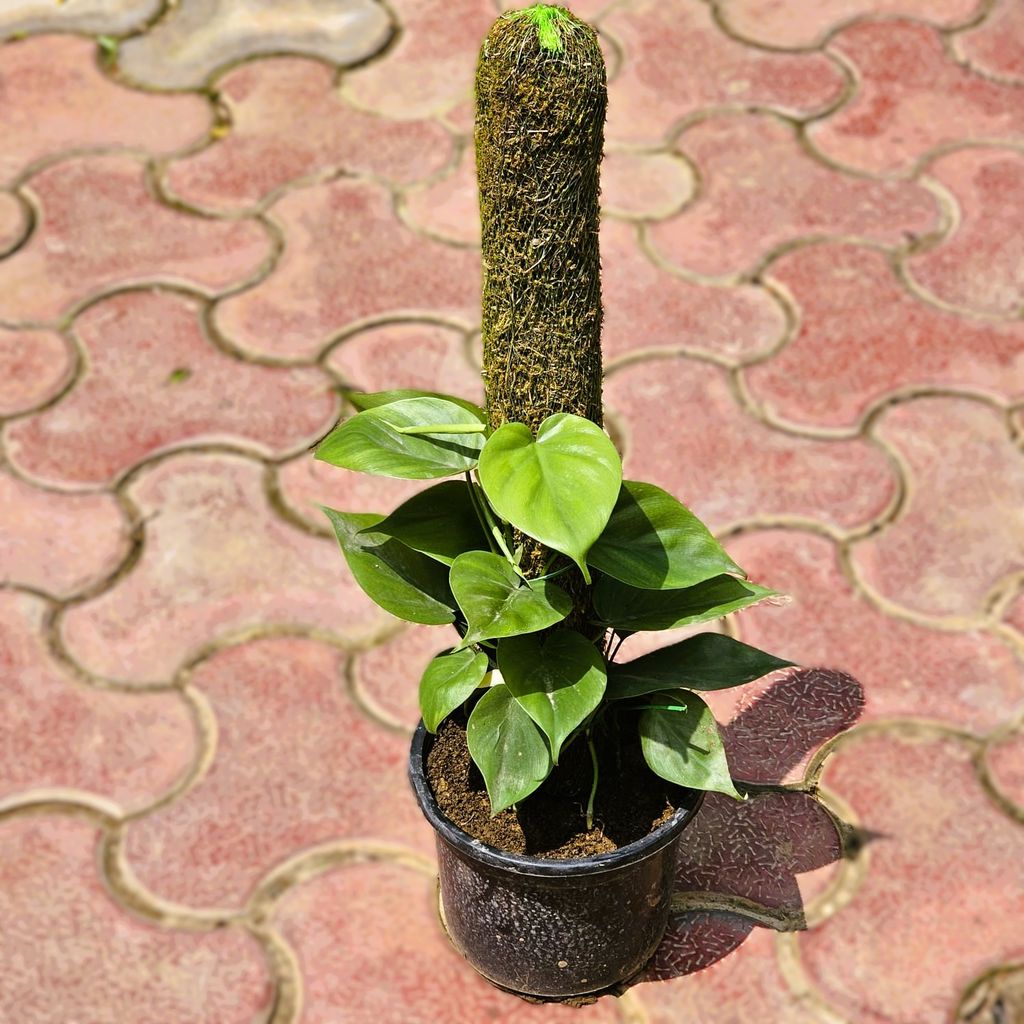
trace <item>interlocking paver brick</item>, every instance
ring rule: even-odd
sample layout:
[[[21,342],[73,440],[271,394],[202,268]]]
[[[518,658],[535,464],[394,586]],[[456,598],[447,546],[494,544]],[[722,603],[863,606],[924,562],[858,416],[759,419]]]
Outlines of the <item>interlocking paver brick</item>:
[[[264,873],[303,849],[337,839],[363,839],[404,844],[427,853],[433,848],[432,833],[417,808],[406,778],[408,740],[365,718],[345,693],[341,676],[344,654],[328,645],[300,638],[283,637],[253,641],[219,652],[192,672],[191,683],[207,697],[218,723],[217,755],[201,782],[180,800],[128,826],[123,851],[132,871],[144,886],[162,898],[193,907],[241,906]]]
[[[838,100],[845,85],[838,67],[824,55],[770,53],[745,47],[725,35],[714,23],[708,5],[690,0],[671,5],[654,0],[633,0],[628,5],[616,7],[602,23],[623,45],[626,62],[609,91],[607,137],[615,143],[657,143],[679,121],[707,106],[769,106],[797,117],[822,111]]]
[[[68,494],[40,488],[0,471],[0,578],[0,582],[25,585],[58,597],[69,596],[99,583],[117,568],[128,552],[128,524],[115,498],[108,494]]]
[[[828,243],[788,253],[772,264],[768,274],[792,295],[801,313],[799,331],[778,355],[745,371],[746,380],[753,397],[775,417],[801,425],[856,429],[869,409],[886,395],[907,388],[965,388],[1012,400],[1024,396],[1024,323],[966,319],[922,303],[900,285],[883,254],[867,248]]]
[[[76,1020],[93,1024],[123,1024],[128,1021],[158,1021],[162,1024],[249,1024],[269,1013],[275,998],[264,958],[257,944],[243,932],[228,929],[205,934],[159,929],[126,913],[114,903],[97,875],[96,830],[85,821],[49,816],[16,819],[0,824],[0,907],[5,925],[0,931],[0,954],[6,967],[0,979],[0,1014],[5,1020],[39,1024],[69,1024]]]
[[[1012,138],[1024,131],[1024,96],[1012,87],[983,78],[953,61],[944,48],[941,36],[928,26],[908,21],[881,21],[856,24],[840,32],[829,45],[854,64],[860,79],[855,97],[834,115],[809,127],[809,137],[818,151],[841,164],[874,173],[907,173],[931,148],[955,142]]]
[[[824,783],[843,795],[870,834],[867,871],[851,903],[821,925],[798,939],[805,969],[829,1006],[844,1019],[871,1024],[912,1021],[916,1024],[940,1024],[948,1020],[968,983],[984,969],[1024,954],[1019,925],[1024,909],[1024,891],[1019,882],[1024,857],[1024,831],[984,798],[971,765],[971,750],[949,739],[926,740],[883,735],[861,737],[833,755],[825,770]]]
[[[804,665],[828,665],[851,673],[865,688],[864,716],[867,721],[893,717],[921,717],[986,732],[1004,719],[1021,703],[1020,665],[1008,647],[984,630],[941,632],[886,616],[855,591],[842,573],[838,553],[830,541],[801,531],[756,531],[730,541],[729,551],[754,578],[792,597],[785,607],[749,608],[735,618],[740,639]],[[820,698],[807,702],[807,709],[823,707]]]
[[[21,243],[28,226],[24,207],[12,194],[5,192],[0,192],[0,253],[5,255]]]
[[[309,1024],[331,1024],[342,1019],[392,1024],[443,1021],[447,1024],[571,1024],[626,1024],[613,998],[579,1009],[549,1004],[532,1006],[485,983],[450,946],[438,921],[436,887],[431,879],[411,869],[384,863],[348,865],[303,883],[287,894],[272,919],[299,956],[306,996],[303,1021]]]
[[[904,16],[928,22],[938,27],[954,27],[967,21],[980,6],[978,0],[819,0],[811,6],[795,0],[715,0],[716,9],[723,23],[744,39],[770,47],[809,47],[821,43],[831,32],[855,19],[863,17],[893,17]]]
[[[50,0],[0,0],[0,36],[8,39],[27,33],[55,31],[118,34],[140,29],[161,10],[161,0],[69,0],[62,4],[55,4]]]
[[[16,414],[33,408],[49,400],[68,382],[74,367],[74,361],[68,346],[57,333],[46,331],[14,331],[0,328],[0,416]]]
[[[229,111],[230,133],[203,151],[172,162],[164,178],[171,194],[199,208],[220,211],[235,211],[258,204],[277,189],[295,180],[340,171],[356,174],[371,174],[398,183],[409,183],[439,171],[451,156],[453,144],[450,134],[435,121],[417,120],[391,121],[357,110],[341,98],[335,85],[336,71],[322,62],[293,57],[259,60],[232,70],[217,82],[217,94]]]
[[[654,360],[626,367],[608,380],[605,390],[607,405],[624,419],[627,441],[625,471],[627,478],[649,480],[673,493],[716,530],[746,518],[799,517],[842,527],[860,526],[881,514],[891,501],[895,486],[893,473],[882,453],[863,440],[823,441],[789,436],[769,429],[738,406],[721,369],[694,360],[676,358]]]
[[[371,318],[420,314],[455,317],[471,326],[479,317],[480,254],[435,242],[409,230],[393,216],[389,194],[380,186],[366,181],[343,180],[291,193],[272,207],[273,218],[281,224],[290,242],[275,272],[257,287],[222,302],[216,310],[216,325],[235,343],[255,354],[295,357],[316,355],[330,339],[346,329]]]
[[[693,195],[696,185],[692,168],[675,153],[655,153],[647,154],[613,151],[606,155],[601,166],[602,204],[605,210],[623,216],[640,219],[658,219],[673,215]]]
[[[403,219],[411,226],[432,236],[461,245],[478,246],[480,242],[479,202],[476,175],[474,150],[471,143],[465,143],[456,164],[435,180],[407,191],[400,200]]]
[[[852,559],[859,576],[885,597],[914,612],[930,616],[982,617],[988,593],[1005,577],[1024,568],[1024,460],[1007,435],[1004,418],[997,410],[978,402],[952,397],[929,397],[887,411],[875,431],[894,448],[908,465],[912,491],[899,517],[882,532],[855,546]]]
[[[158,203],[146,190],[143,163],[127,155],[105,155],[71,159],[52,166],[31,178],[27,186],[42,207],[41,221],[27,244],[0,264],[0,318],[9,321],[54,321],[78,302],[102,290],[154,280],[182,284],[212,293],[223,290],[252,276],[272,251],[266,230],[254,221],[217,222],[175,211]]]
[[[1024,728],[1019,727],[1016,731],[988,748],[986,757],[989,772],[1001,794],[1014,803],[1024,816]]]
[[[198,752],[189,710],[178,694],[157,693],[131,694],[92,689],[75,681],[68,670],[55,661],[44,641],[47,606],[42,600],[22,593],[0,593],[0,662],[3,666],[4,715],[0,724],[0,802],[9,801],[33,789],[63,787],[84,791],[131,808],[155,802],[185,774]]]
[[[928,174],[946,186],[956,199],[960,212],[956,229],[948,239],[909,260],[909,269],[914,280],[942,301],[980,313],[1013,317],[1024,305],[1024,242],[1017,227],[1019,216],[1019,198],[1024,192],[1024,154],[1014,150],[991,148],[966,149],[941,157],[929,166]]]
[[[398,40],[381,59],[345,74],[341,91],[358,106],[398,119],[423,117],[443,111],[471,94],[476,57],[482,41],[498,13],[491,0],[392,0],[391,5],[403,30]]]
[[[840,174],[823,166],[802,149],[791,125],[763,113],[714,116],[684,131],[676,145],[694,161],[703,179],[700,197],[676,217],[651,225],[650,238],[654,249],[671,263],[699,274],[721,276],[748,270],[781,245],[805,237],[851,236],[890,246],[904,244],[908,235],[921,235],[937,228],[940,214],[934,197],[921,186],[907,182],[879,182]]]
[[[8,451],[13,462],[38,479],[79,484],[112,481],[144,458],[180,445],[225,442],[251,448],[261,454],[276,455],[309,445],[335,422],[337,407],[328,378],[318,370],[262,367],[244,364],[216,350],[202,334],[197,301],[176,294],[149,290],[118,294],[89,308],[76,322],[75,329],[85,353],[85,370],[69,397],[42,413],[22,420],[8,429]]]
[[[1024,9],[1012,0],[1003,0],[997,3],[992,11],[981,24],[954,37],[952,46],[955,52],[975,69],[999,79],[1017,84],[1024,84]]]
[[[380,51],[394,30],[385,7],[370,0],[180,0],[150,31],[123,44],[118,57],[119,69],[134,82],[156,89],[194,89],[203,85],[218,68],[255,56],[294,52],[311,55],[339,65],[355,65]]]
[[[154,153],[168,153],[198,141],[209,128],[213,114],[208,101],[197,95],[153,96],[117,86],[102,74],[96,63],[96,44],[90,39],[54,35],[31,38],[0,48],[0,85],[5,101],[0,113],[0,133],[5,141],[0,159],[0,180],[8,181],[42,158],[67,150],[108,147],[136,147]]]
[[[184,453],[147,468],[127,490],[146,522],[146,546],[133,572],[100,597],[70,609],[63,621],[63,638],[77,661],[101,675],[132,680],[168,679],[186,659],[217,638],[275,624],[323,629],[350,641],[369,639],[388,621],[355,585],[332,540],[313,537],[282,521],[268,506],[262,485],[263,467],[252,460],[231,456]]]

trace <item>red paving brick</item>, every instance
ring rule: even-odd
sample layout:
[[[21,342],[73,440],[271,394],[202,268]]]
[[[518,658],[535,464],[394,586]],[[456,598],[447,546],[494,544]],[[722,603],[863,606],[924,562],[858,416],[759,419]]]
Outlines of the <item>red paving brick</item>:
[[[75,362],[69,345],[56,332],[40,331],[13,331],[0,329],[0,415],[12,415],[30,410],[52,399],[71,378]]]
[[[5,192],[0,192],[0,253],[5,255],[21,243],[26,233],[28,227],[25,208],[12,194]]]
[[[1024,728],[1020,728],[990,746],[987,752],[987,764],[991,779],[1004,798],[1015,805],[1018,814],[1024,820]]]
[[[953,38],[953,50],[977,71],[1001,80],[1018,84],[1024,83],[1024,13],[1019,4],[1004,1],[997,4],[989,17],[978,26],[967,30]]]

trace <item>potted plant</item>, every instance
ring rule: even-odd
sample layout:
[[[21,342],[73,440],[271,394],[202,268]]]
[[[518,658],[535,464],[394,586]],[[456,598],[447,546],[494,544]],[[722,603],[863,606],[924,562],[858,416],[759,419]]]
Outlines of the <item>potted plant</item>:
[[[485,409],[457,397],[411,390],[347,395],[356,411],[319,444],[316,457],[347,469],[406,479],[438,480],[387,516],[326,510],[356,581],[377,604],[404,620],[455,627],[452,646],[427,664],[418,685],[422,720],[413,741],[409,770],[421,807],[437,833],[443,915],[453,943],[490,981],[517,992],[554,999],[599,991],[635,975],[652,955],[666,927],[676,846],[707,790],[738,797],[713,716],[698,693],[738,685],[790,664],[717,633],[702,633],[624,664],[617,659],[621,643],[634,633],[709,621],[773,595],[749,580],[694,514],[657,485],[623,479],[619,453],[602,428],[598,187],[606,97],[604,65],[595,32],[563,8],[540,5],[499,17],[484,42],[477,71],[476,151],[481,198]]]

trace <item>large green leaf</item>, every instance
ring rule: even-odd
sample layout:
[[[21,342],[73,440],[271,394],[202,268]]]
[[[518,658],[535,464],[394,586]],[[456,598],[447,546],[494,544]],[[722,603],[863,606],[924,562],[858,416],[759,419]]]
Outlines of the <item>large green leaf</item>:
[[[447,716],[469,698],[485,677],[488,667],[488,659],[486,654],[465,649],[460,651],[445,652],[435,656],[425,670],[419,685],[419,703],[422,717],[427,730],[433,733]]]
[[[629,662],[609,665],[608,699],[623,699],[639,696],[678,686],[705,691],[718,690],[744,684],[774,671],[794,664],[723,635],[704,633],[648,654]]]
[[[594,587],[593,598],[595,611],[600,621],[623,632],[669,629],[720,617],[774,595],[775,591],[726,575],[721,575],[691,587],[679,590],[661,591],[633,588],[610,577],[602,577]]]
[[[459,555],[467,551],[490,548],[473,501],[470,488],[474,487],[483,501],[479,488],[465,481],[447,481],[428,488],[410,498],[374,527],[374,531],[397,539],[409,547],[448,565]]]
[[[399,389],[375,393],[357,392],[345,389],[343,393],[346,399],[358,410],[364,410],[394,403],[412,398],[430,398],[441,399],[456,404],[472,413],[481,421],[486,421],[485,411],[474,403],[460,397],[441,393],[411,389]]]
[[[342,422],[316,448],[315,458],[343,468],[384,476],[408,479],[431,479],[464,472],[475,467],[484,441],[484,433],[442,433],[416,434],[402,433],[403,428],[452,425],[483,427],[483,421],[474,413],[448,400],[429,397],[402,400],[369,408]]]
[[[500,684],[489,689],[477,703],[470,716],[467,728],[467,741],[470,753],[484,779],[491,805],[492,816],[530,795],[550,773],[552,765],[547,743],[529,716],[512,696],[506,686]]]
[[[482,640],[512,636],[541,630],[564,619],[572,609],[572,599],[551,580],[523,580],[504,557],[489,552],[473,551],[458,556],[452,564],[450,578],[452,592],[467,621],[467,631],[459,648]]]
[[[453,598],[444,566],[397,541],[384,536],[363,531],[379,522],[383,518],[377,514],[345,513],[323,508],[331,522],[345,558],[356,581],[371,599],[387,611],[403,619],[422,624],[446,624],[455,621]]]
[[[689,510],[668,493],[653,484],[624,480],[619,495],[606,528],[587,554],[588,563],[602,572],[632,586],[645,589],[664,590],[687,588],[719,574],[732,573],[744,575],[703,523]]]
[[[688,788],[720,792],[737,799],[743,799],[735,789],[718,729],[711,711],[701,698],[686,690],[674,690],[660,693],[652,703],[660,702],[670,706],[686,706],[686,711],[651,709],[640,712],[639,727],[642,749],[646,761],[651,770],[664,779]]]
[[[535,440],[527,426],[516,423],[504,424],[488,439],[480,456],[479,479],[492,506],[506,521],[543,544],[572,558],[590,583],[585,561],[588,550],[604,529],[618,497],[621,480],[621,460],[611,441],[596,424],[575,415],[557,414],[543,420]]]
[[[498,666],[505,684],[514,697],[549,739],[553,760],[557,764],[563,742],[599,704],[605,691],[607,676],[604,659],[593,643],[575,631],[560,630],[548,633],[544,641],[536,634],[503,639],[498,646]]]

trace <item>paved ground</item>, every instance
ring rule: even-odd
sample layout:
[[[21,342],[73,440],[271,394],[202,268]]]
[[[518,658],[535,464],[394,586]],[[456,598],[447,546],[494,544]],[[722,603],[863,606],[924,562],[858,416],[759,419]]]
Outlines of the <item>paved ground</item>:
[[[527,1005],[490,989],[448,951],[435,916],[431,839],[406,790],[404,764],[420,665],[444,643],[434,630],[401,628],[353,587],[314,504],[384,511],[409,489],[314,465],[307,449],[342,413],[336,386],[427,386],[477,395],[478,259],[469,132],[473,54],[497,8],[480,0],[0,0],[0,517],[0,919],[0,1019],[21,1024],[387,1024],[574,1021],[607,1024],[922,1024],[1024,1021],[1024,222],[1024,9],[1017,0],[579,0],[577,11],[599,23],[613,77],[604,176],[607,405],[631,475],[670,487],[716,527],[737,559],[792,602],[742,614],[729,630],[811,667],[718,700],[736,774],[769,785],[747,806],[711,799],[685,844],[673,927],[646,983],[581,1011]],[[378,800],[393,801],[386,825],[371,824]]]

